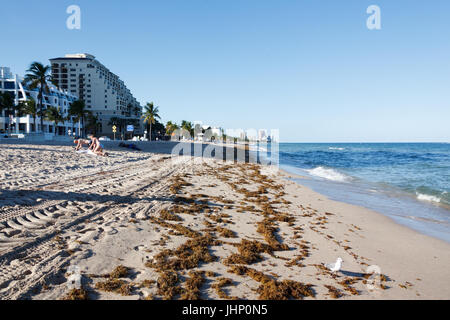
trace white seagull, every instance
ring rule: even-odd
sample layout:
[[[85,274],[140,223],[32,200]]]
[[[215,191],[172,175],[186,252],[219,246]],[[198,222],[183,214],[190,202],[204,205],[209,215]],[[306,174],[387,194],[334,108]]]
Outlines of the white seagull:
[[[334,272],[338,272],[341,269],[343,260],[339,257],[335,263],[325,264],[325,267],[334,273]]]

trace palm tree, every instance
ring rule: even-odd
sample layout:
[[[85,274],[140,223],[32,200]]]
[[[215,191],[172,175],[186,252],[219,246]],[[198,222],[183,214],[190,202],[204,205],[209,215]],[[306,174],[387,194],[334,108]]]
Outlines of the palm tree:
[[[154,107],[153,101],[149,103],[148,102],[144,108],[144,112],[142,116],[143,120],[144,118],[144,123],[145,123],[149,124],[150,128],[149,133],[149,140],[152,141],[152,133],[151,135],[152,129],[152,124],[155,124],[156,118],[160,119],[159,112],[159,107]]]
[[[29,98],[31,99],[25,101],[21,101],[19,104],[20,112],[31,115],[33,117],[35,129],[35,132],[37,132],[37,126],[36,119],[39,113],[39,111],[33,98]]]
[[[184,120],[183,120],[181,124],[181,128],[189,132],[189,133],[192,138],[193,134],[193,130],[194,132],[193,125],[191,122]]]
[[[45,116],[47,120],[54,122],[55,126],[55,131],[54,129],[55,135],[56,137],[57,133],[57,129],[58,123],[64,122],[64,117],[61,112],[59,108],[51,106],[49,107],[48,107],[45,113]]]
[[[88,129],[96,134],[100,131],[99,129],[101,125],[101,122],[100,122],[98,117],[93,115],[94,114],[90,113],[87,118],[86,129]]]
[[[68,112],[69,116],[73,117],[76,122],[77,120],[78,124],[78,135],[81,136],[81,122],[83,125],[83,136],[84,134],[86,129],[85,124],[85,118],[91,114],[91,111],[87,110],[85,104],[83,100],[77,100],[70,104]]]
[[[51,75],[49,74],[50,70],[50,66],[45,66],[41,63],[37,62],[33,62],[27,71],[29,73],[25,75],[24,82],[30,90],[31,89],[39,88],[38,101],[39,108],[39,112],[42,116],[43,112],[43,99],[44,93],[49,93],[49,87],[48,83],[52,81]],[[41,115],[40,119],[41,125],[41,131],[43,128],[43,118]]]
[[[8,114],[8,119],[10,119],[9,115],[11,114],[13,109],[15,109],[15,103],[13,94],[9,92],[2,92],[4,93],[0,93],[0,113],[4,110],[6,110]],[[8,120],[8,130],[10,134],[11,132],[11,124]]]
[[[166,134],[170,136],[171,136],[174,131],[180,128],[179,127],[176,123],[174,123],[170,122],[172,121],[168,121],[166,125]]]

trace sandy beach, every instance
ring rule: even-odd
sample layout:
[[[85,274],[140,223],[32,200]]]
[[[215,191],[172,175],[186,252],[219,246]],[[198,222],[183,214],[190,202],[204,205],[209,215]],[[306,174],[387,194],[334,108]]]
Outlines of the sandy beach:
[[[9,142],[0,145],[0,299],[243,299],[450,299],[450,244],[424,235],[397,224],[382,214],[360,207],[334,201],[290,180],[289,174],[271,167],[254,164],[225,162],[215,159],[193,160],[186,156],[172,157],[167,152],[169,145],[152,143],[150,152],[129,151],[113,148],[107,158],[75,153],[72,146],[17,144]],[[344,260],[342,270],[333,274],[322,264],[334,262],[339,256]],[[81,274],[81,289],[71,289],[67,282],[76,274]]]

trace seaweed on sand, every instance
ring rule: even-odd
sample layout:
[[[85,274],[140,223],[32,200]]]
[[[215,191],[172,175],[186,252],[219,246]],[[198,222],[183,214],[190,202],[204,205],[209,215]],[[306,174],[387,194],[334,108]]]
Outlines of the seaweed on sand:
[[[273,251],[271,246],[257,241],[256,240],[252,241],[246,240],[247,239],[242,239],[241,243],[235,245],[237,248],[239,253],[232,254],[222,262],[226,265],[241,264],[246,264],[246,265],[261,261],[262,261],[261,253],[265,253],[272,254]]]
[[[352,278],[348,277],[338,283],[343,286],[345,291],[346,291],[353,295],[358,295],[360,294],[358,290],[357,290],[352,286],[360,280],[359,278]]]
[[[177,272],[170,270],[161,271],[159,277],[157,281],[157,294],[161,295],[166,300],[170,300],[174,298],[178,294],[182,293],[182,288],[178,286],[179,278]]]
[[[204,276],[204,272],[202,271],[190,271],[189,273],[189,277],[186,281],[184,285],[183,295],[182,293],[181,299],[186,300],[196,300],[200,299],[200,289],[203,284],[205,281]]]
[[[118,265],[109,275],[109,277],[112,279],[116,278],[116,279],[120,278],[124,278],[128,276],[129,272],[130,269],[122,265]]]
[[[271,246],[274,251],[283,250],[289,250],[289,247],[285,244],[280,243],[277,239],[275,235],[277,229],[274,225],[272,220],[267,218],[257,223],[257,232],[263,235],[267,243]]]
[[[170,191],[174,194],[178,194],[179,191],[183,188],[189,186],[193,186],[191,185],[193,184],[189,183],[180,176],[174,176],[172,180],[172,184],[170,187]]]
[[[154,257],[154,260],[146,263],[146,266],[160,270],[179,270],[192,269],[198,266],[202,262],[206,263],[215,261],[217,258],[209,252],[209,246],[216,244],[217,243],[210,234],[203,236],[198,236],[192,239],[187,240],[187,241],[175,250],[164,250]]]
[[[341,290],[340,290],[333,286],[329,285],[325,285],[325,286],[328,290],[328,294],[333,298],[336,299],[341,297],[344,296],[344,295]]]
[[[61,299],[63,300],[88,300],[88,296],[87,291],[82,288],[78,289],[75,288],[71,290],[70,291],[66,296]]]
[[[260,283],[260,285],[256,291],[260,295],[259,300],[285,300],[293,298],[294,299],[302,299],[305,297],[315,297],[315,293],[311,284],[304,284],[300,282],[289,280],[278,281],[263,273],[254,269],[243,266],[234,266],[228,270],[228,272],[240,275],[245,275]]]
[[[200,236],[200,233],[197,232],[192,230],[191,229],[179,224],[172,224],[164,221],[164,220],[153,217],[150,217],[149,220],[154,223],[158,224],[163,227],[171,229],[180,233],[189,238],[192,238]]]
[[[312,284],[304,284],[296,281],[290,280],[286,280],[280,281],[270,280],[272,281],[265,282],[261,284],[257,291],[260,294],[259,299],[262,300],[286,300],[291,298],[296,299],[302,299],[305,297],[315,297],[315,294],[312,288]]]
[[[235,238],[237,237],[235,233],[229,229],[222,227],[219,226],[215,228],[215,231],[219,233],[220,236],[227,238]]]
[[[232,279],[228,278],[226,278],[220,277],[222,278],[218,278],[216,282],[211,286],[216,292],[219,297],[219,298],[223,299],[234,300],[238,300],[239,298],[234,296],[230,296],[222,289],[223,287],[232,285],[233,283]]]
[[[182,219],[178,216],[172,213],[171,214],[168,210],[163,209],[160,213],[160,218],[164,220],[175,221],[181,221]]]
[[[95,288],[99,289],[100,290],[108,292],[112,292],[120,294],[124,296],[130,295],[131,291],[131,285],[122,280],[115,278],[111,279],[109,279],[103,282],[100,282],[96,283]]]

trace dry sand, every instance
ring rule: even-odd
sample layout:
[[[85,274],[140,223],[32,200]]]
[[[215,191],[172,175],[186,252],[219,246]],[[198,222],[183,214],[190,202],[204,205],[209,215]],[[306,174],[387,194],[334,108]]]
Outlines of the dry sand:
[[[361,207],[333,201],[289,180],[288,174],[263,166],[239,163],[235,164],[209,159],[194,163],[187,157],[172,158],[166,154],[158,154],[157,144],[152,145],[154,153],[113,150],[109,159],[74,153],[70,146],[12,144],[0,144],[0,299],[59,299],[86,295],[90,299],[260,299],[304,298],[312,299],[450,299],[450,244],[418,233],[395,223],[385,216]],[[67,282],[74,270],[80,270],[83,290],[70,291]],[[322,263],[334,261],[338,256],[344,260],[342,270],[334,275],[323,268]],[[382,273],[370,275],[369,267]]]

